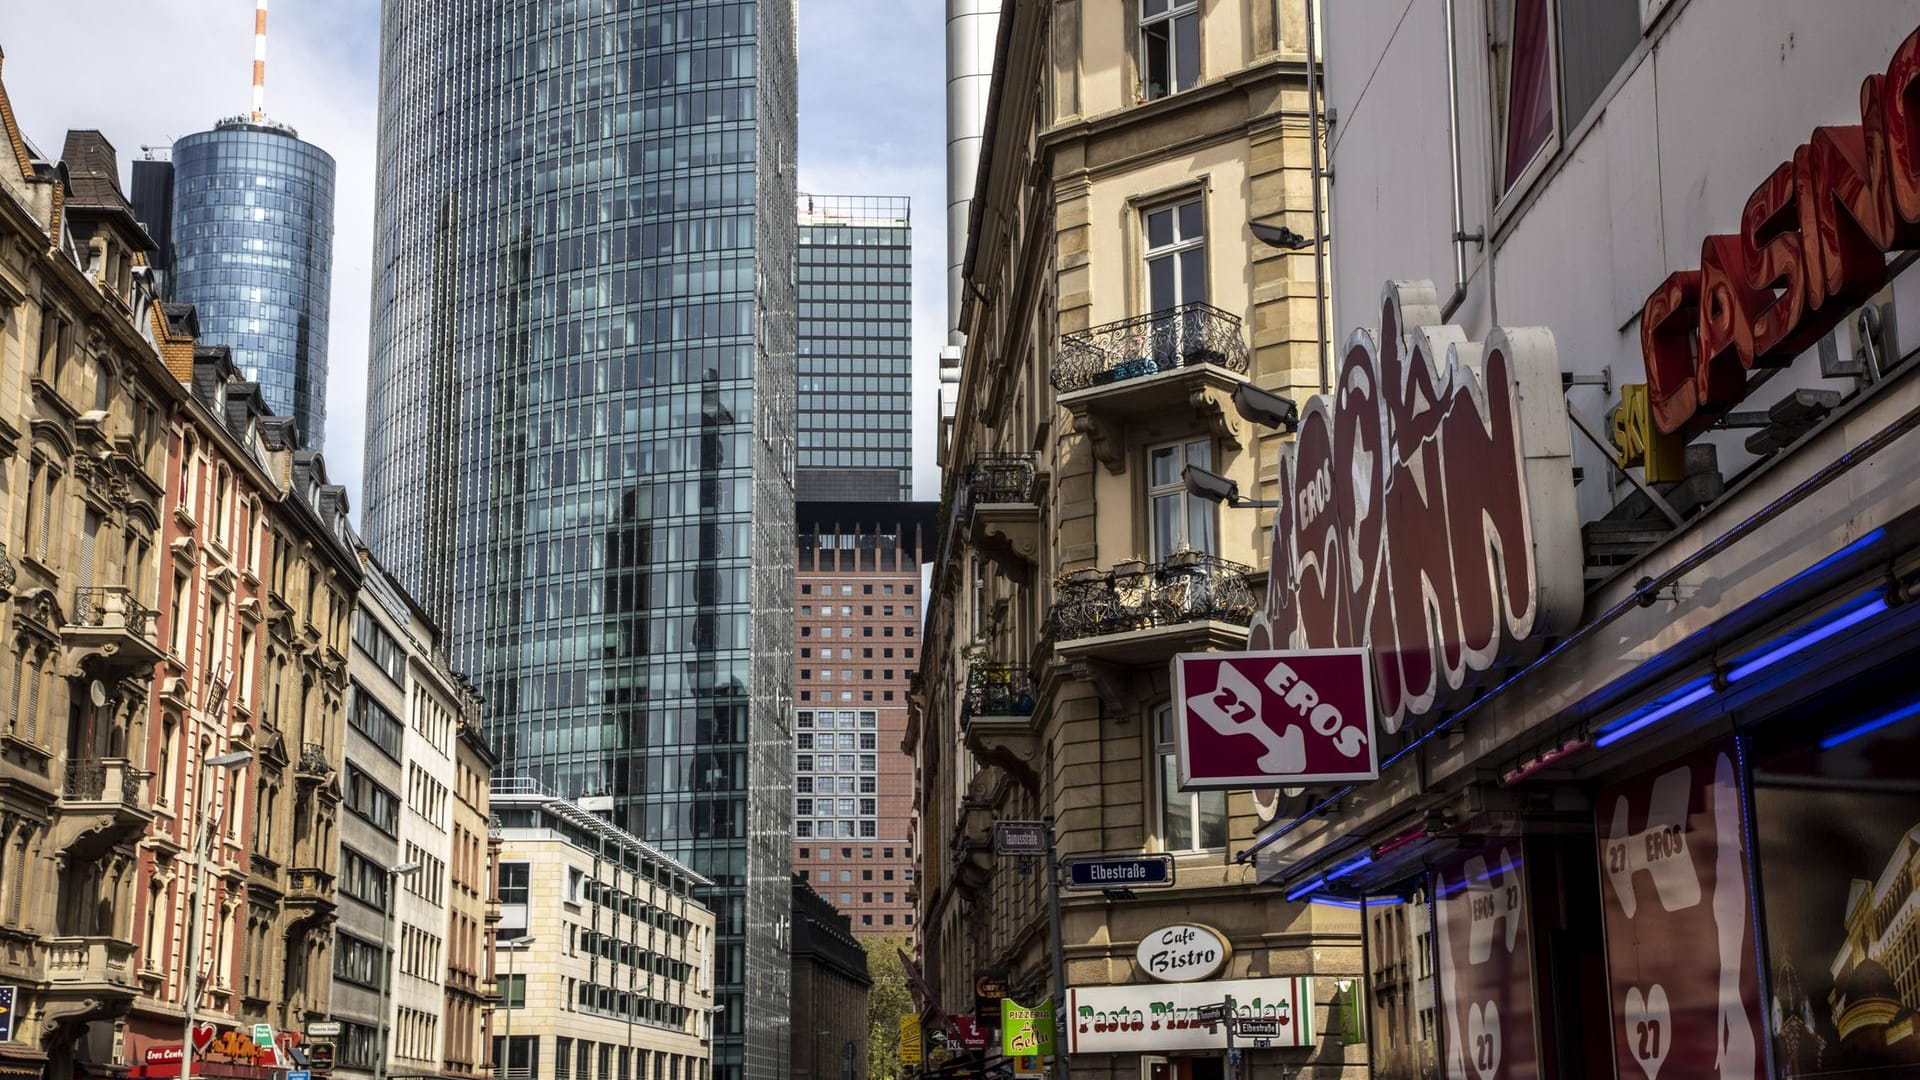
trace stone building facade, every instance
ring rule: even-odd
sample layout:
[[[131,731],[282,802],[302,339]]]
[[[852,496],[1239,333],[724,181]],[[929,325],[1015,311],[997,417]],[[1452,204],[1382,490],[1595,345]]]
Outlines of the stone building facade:
[[[0,981],[17,987],[6,1038],[0,1038],[0,1076],[63,1077],[116,1060],[128,1011],[142,990],[133,926],[139,841],[156,817],[143,757],[153,662],[161,655],[154,625],[156,560],[163,528],[169,416],[182,395],[155,352],[147,317],[152,297],[142,265],[148,241],[118,190],[113,148],[96,132],[71,133],[62,164],[31,157],[0,86],[0,449],[0,503],[5,505],[0,612],[9,646],[0,673],[6,704],[0,739]]]
[[[444,1043],[443,1072],[452,1077],[475,1076],[491,1073],[491,1005],[494,999],[494,931],[500,913],[492,901],[491,885],[499,844],[490,827],[490,785],[496,759],[486,743],[477,711],[470,708],[459,718],[455,747],[455,782],[451,821],[450,880],[448,896],[447,963],[443,1011]]]
[[[872,984],[865,951],[855,936],[856,924],[798,875],[793,881],[792,966],[794,1012],[791,1018],[790,1069],[781,1073],[796,1080],[862,1080],[867,1070],[869,1028],[868,995]]]
[[[967,243],[960,328],[966,336],[954,426],[944,459],[943,520],[910,743],[920,765],[920,950],[929,990],[923,1015],[929,1029],[975,1009],[976,975],[1004,975],[1009,995],[1026,1006],[1060,993],[1051,970],[1044,871],[991,852],[995,820],[1055,820],[1061,857],[1169,855],[1173,889],[1067,893],[1063,905],[1065,987],[1084,1000],[1159,1003],[1166,992],[1136,962],[1136,947],[1173,924],[1202,924],[1230,945],[1230,955],[1190,993],[1279,996],[1298,1015],[1305,1045],[1247,1049],[1243,1076],[1360,1076],[1359,1054],[1318,1038],[1336,994],[1363,967],[1356,911],[1287,901],[1232,857],[1257,824],[1250,794],[1181,792],[1173,759],[1169,665],[1176,653],[1244,649],[1262,577],[1268,514],[1195,496],[1182,480],[1188,465],[1225,477],[1248,496],[1271,495],[1280,432],[1243,419],[1233,400],[1242,384],[1287,397],[1322,386],[1306,25],[1299,5],[1158,3],[1010,2],[1004,4]],[[1075,1077],[1142,1077],[1149,1065],[1175,1080],[1222,1077],[1226,1040],[1162,1039],[1156,1049],[1076,1014],[1062,1031]],[[974,1054],[955,1054],[948,1068],[998,1067]]]

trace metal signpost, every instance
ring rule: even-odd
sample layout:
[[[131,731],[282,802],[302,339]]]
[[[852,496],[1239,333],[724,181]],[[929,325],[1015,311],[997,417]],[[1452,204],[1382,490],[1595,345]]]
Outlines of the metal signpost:
[[[1038,821],[999,821],[994,825],[994,853],[1004,857],[1042,857],[1046,870],[1049,922],[1054,990],[1052,1002],[1055,1017],[1054,1080],[1070,1080],[1066,1049],[1067,1016],[1066,1011],[1067,992],[1062,941],[1060,902],[1060,866],[1056,849],[1056,836],[1053,817],[1048,817]]]

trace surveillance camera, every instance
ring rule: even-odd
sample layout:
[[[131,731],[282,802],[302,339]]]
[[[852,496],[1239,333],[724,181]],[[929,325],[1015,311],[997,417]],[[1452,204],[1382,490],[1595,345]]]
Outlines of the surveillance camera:
[[[1292,431],[1298,427],[1298,408],[1292,400],[1260,389],[1250,383],[1243,382],[1233,391],[1232,400],[1238,414],[1247,421],[1277,430]]]

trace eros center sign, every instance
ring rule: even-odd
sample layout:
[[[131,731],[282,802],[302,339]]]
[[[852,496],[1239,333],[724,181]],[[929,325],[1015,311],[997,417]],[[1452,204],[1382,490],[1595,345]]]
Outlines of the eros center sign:
[[[1173,660],[1174,700],[1180,703],[1177,743],[1180,790],[1226,789],[1372,780],[1379,776],[1372,678],[1374,661],[1366,648],[1181,654]]]
[[[1200,924],[1173,924],[1153,931],[1142,940],[1136,949],[1136,958],[1142,970],[1155,980],[1166,982],[1192,982],[1212,978],[1224,969],[1231,955],[1231,944],[1216,930]]]

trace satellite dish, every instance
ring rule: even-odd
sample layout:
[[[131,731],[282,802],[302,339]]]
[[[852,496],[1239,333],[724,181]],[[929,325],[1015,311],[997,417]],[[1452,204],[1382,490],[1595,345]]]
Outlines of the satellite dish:
[[[97,708],[104,707],[108,704],[109,698],[108,690],[105,684],[99,680],[91,680],[89,687],[89,694],[92,704]]]

